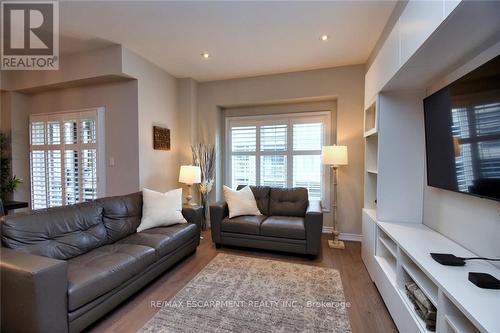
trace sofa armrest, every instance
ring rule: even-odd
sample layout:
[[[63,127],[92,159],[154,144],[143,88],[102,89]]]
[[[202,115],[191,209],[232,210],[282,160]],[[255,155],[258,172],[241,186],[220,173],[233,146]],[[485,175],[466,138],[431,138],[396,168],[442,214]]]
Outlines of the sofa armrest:
[[[67,285],[67,262],[17,251],[1,246],[0,261],[1,289],[1,330],[5,332],[68,332]]]
[[[228,206],[225,201],[220,201],[210,206],[210,219],[212,239],[213,243],[220,243],[221,239],[221,223],[223,219],[229,215]]]
[[[196,224],[201,232],[202,227],[203,211],[203,207],[201,206],[184,206],[182,209],[182,214],[189,224],[190,223]]]
[[[308,207],[306,211],[305,220],[306,238],[307,248],[306,250],[308,254],[317,255],[319,254],[321,246],[321,237],[323,225],[323,215],[320,201],[310,200]]]

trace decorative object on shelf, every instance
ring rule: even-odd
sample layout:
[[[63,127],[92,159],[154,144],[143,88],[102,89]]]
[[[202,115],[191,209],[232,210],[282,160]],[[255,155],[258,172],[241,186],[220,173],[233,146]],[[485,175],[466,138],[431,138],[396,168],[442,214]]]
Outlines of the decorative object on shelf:
[[[16,175],[11,176],[11,169],[10,165],[11,161],[8,155],[7,139],[7,135],[0,131],[0,198],[7,202],[7,197],[15,191],[23,182],[23,180],[16,177]]]
[[[322,146],[322,163],[329,166],[333,171],[333,200],[332,204],[333,214],[333,239],[328,241],[329,247],[336,249],[344,249],[345,247],[344,242],[339,240],[339,232],[337,228],[337,196],[338,174],[338,166],[348,165],[348,155],[347,146],[332,145],[334,146]]]
[[[199,184],[201,181],[201,170],[199,166],[188,165],[184,165],[180,167],[179,177],[178,181],[187,185],[188,190],[187,191],[186,201],[189,206],[197,206],[197,203],[193,202],[192,201],[191,188],[193,184]]]
[[[170,151],[171,144],[170,137],[170,129],[157,126],[153,126],[153,149],[157,150],[161,150]]]
[[[202,221],[202,229],[206,230],[207,226],[208,214],[209,202],[208,195],[212,189],[215,179],[215,148],[213,144],[203,144],[199,143],[191,146],[193,157],[193,165],[200,167],[201,171],[201,181],[199,185],[201,196],[204,215],[204,219]]]
[[[419,317],[425,322],[427,330],[432,331],[436,331],[436,308],[414,282],[406,282],[405,285],[406,293],[408,297],[413,304],[416,312]]]

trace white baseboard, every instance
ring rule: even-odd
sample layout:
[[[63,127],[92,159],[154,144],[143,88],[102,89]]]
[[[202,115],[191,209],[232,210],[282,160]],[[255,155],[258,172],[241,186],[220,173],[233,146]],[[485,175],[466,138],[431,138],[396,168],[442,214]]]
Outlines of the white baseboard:
[[[341,240],[348,241],[352,241],[361,242],[362,240],[362,235],[360,234],[344,233],[340,233],[339,238]],[[329,226],[323,226],[322,232],[326,234],[331,234],[333,231],[333,227]]]

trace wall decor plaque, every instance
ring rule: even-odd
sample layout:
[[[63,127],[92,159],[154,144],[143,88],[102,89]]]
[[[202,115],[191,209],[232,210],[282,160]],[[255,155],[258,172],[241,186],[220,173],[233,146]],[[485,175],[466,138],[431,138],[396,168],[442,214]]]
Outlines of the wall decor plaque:
[[[163,150],[170,151],[171,144],[170,139],[170,129],[157,126],[153,126],[153,149],[158,150]]]

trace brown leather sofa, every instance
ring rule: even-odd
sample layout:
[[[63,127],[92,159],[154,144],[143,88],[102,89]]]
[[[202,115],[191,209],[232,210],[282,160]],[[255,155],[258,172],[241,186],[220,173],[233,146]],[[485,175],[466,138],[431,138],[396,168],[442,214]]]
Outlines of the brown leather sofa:
[[[1,228],[2,233],[1,264],[1,332],[79,332],[98,319],[184,257],[195,251],[199,243],[202,208],[185,208],[182,213],[189,223],[153,228],[137,233],[136,229],[140,223],[142,212],[142,193],[136,193],[124,196],[103,198],[92,202],[19,214],[5,216]]]
[[[315,256],[319,254],[321,247],[321,238],[323,222],[323,216],[320,201],[308,201],[308,191],[304,188],[295,188],[287,189],[262,186],[251,186],[258,207],[263,216],[241,216],[229,218],[227,202],[220,202],[210,206],[210,215],[212,239],[216,246],[225,245],[231,245],[298,253]],[[238,189],[243,188],[239,185]]]

